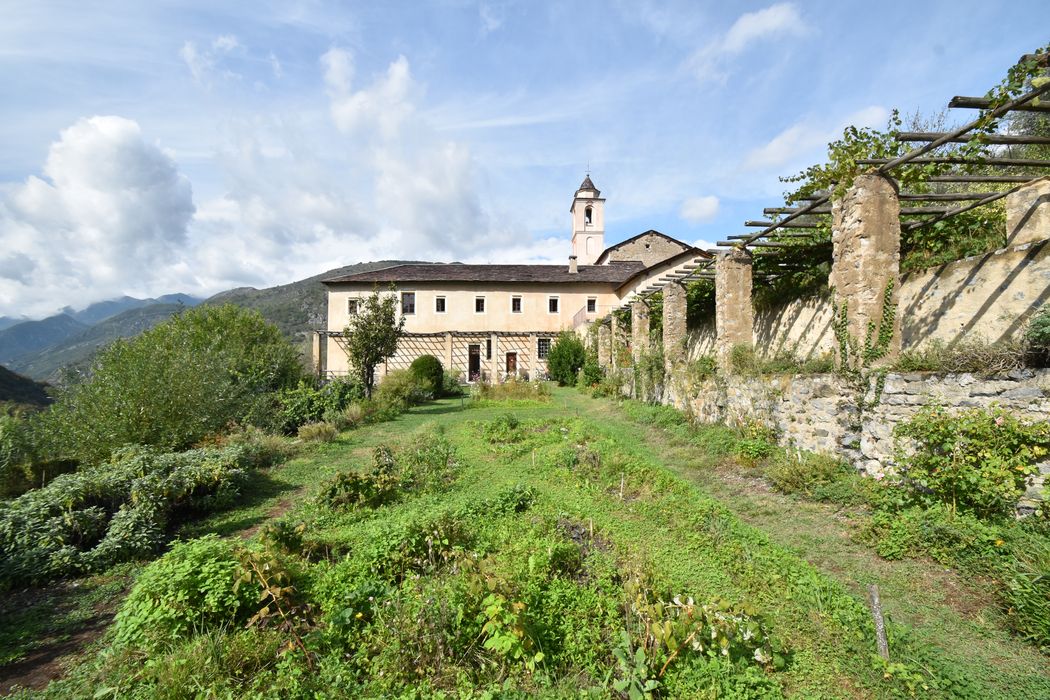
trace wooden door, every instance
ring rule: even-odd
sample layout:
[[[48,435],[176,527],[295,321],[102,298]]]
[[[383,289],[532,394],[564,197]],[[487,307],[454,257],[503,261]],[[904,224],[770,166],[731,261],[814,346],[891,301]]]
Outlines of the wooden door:
[[[508,352],[506,355],[506,373],[508,377],[517,375],[517,352]]]
[[[468,347],[468,381],[475,382],[480,378],[481,368],[480,344],[470,344]]]

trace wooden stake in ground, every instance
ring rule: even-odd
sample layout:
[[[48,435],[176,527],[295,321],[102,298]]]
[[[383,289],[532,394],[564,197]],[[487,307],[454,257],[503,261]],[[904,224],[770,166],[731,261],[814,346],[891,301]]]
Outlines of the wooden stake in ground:
[[[888,645],[884,620],[881,606],[881,602],[877,585],[869,583],[868,588],[869,600],[875,625],[876,632],[878,653],[885,660],[889,659]]]

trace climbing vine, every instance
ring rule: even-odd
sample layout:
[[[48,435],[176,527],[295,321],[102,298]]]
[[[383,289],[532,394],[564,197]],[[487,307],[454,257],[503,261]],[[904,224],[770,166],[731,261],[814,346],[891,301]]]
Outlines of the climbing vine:
[[[867,322],[863,343],[850,333],[848,325],[848,311],[846,302],[835,306],[835,317],[833,328],[839,352],[839,371],[855,388],[858,409],[862,412],[877,405],[881,399],[888,370],[884,367],[876,367],[875,363],[888,355],[893,339],[897,305],[894,299],[894,282],[891,278],[884,288],[878,323],[873,318]]]

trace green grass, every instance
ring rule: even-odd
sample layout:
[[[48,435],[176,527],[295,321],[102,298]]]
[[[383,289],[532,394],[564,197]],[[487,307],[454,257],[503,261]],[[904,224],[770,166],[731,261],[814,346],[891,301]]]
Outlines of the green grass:
[[[853,512],[773,493],[731,458],[735,436],[723,427],[697,431],[672,409],[592,399],[564,388],[549,403],[443,400],[410,410],[392,421],[342,433],[334,442],[306,447],[299,456],[264,473],[239,507],[183,527],[184,538],[212,532],[244,538],[274,520],[302,526],[303,543],[280,557],[321,626],[304,636],[316,656],[312,670],[301,653],[277,654],[280,632],[228,628],[206,629],[182,643],[149,653],[120,651],[87,659],[67,681],[51,686],[49,697],[89,697],[109,687],[128,697],[179,697],[181,693],[238,697],[388,696],[421,697],[443,692],[470,697],[486,688],[495,696],[616,697],[612,684],[626,675],[614,654],[624,629],[640,644],[639,622],[628,609],[630,582],[641,581],[653,597],[691,596],[701,604],[721,600],[742,607],[770,633],[785,663],[776,671],[743,662],[724,663],[685,652],[660,679],[666,697],[1044,697],[1050,694],[1046,657],[1010,636],[982,590],[921,559],[887,563],[849,536]],[[408,451],[419,437],[447,439],[456,449],[456,479],[449,487],[407,490],[377,509],[332,510],[317,501],[326,482],[339,472],[369,470],[374,449],[384,444]],[[523,604],[523,635],[537,645],[518,657],[480,644],[491,637],[474,619],[492,606],[478,606],[479,597],[492,592]],[[861,587],[877,582],[891,619],[891,659],[901,665],[886,669],[873,662],[874,636]],[[527,488],[531,503],[521,513],[498,505]],[[357,608],[361,590],[376,591],[384,606]],[[653,648],[645,661],[652,678],[668,654]],[[485,430],[510,413],[520,423],[512,430]],[[538,647],[546,654],[533,671],[524,662]],[[499,618],[503,630],[516,629],[513,615]],[[359,625],[345,610],[369,610]]]

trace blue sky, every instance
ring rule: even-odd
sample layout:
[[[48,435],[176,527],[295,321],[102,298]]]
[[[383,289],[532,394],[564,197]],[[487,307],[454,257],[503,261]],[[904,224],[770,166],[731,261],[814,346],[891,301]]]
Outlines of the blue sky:
[[[607,2],[157,2],[2,2],[0,32],[0,315],[37,317],[124,293],[141,296],[180,291],[204,295],[236,286],[281,284],[349,263],[390,257],[481,262],[562,262],[569,253],[569,203],[587,167],[607,198],[607,244],[653,228],[690,242],[708,242],[743,231],[741,222],[780,202],[783,176],[823,159],[824,145],[848,124],[882,126],[891,108],[936,114],[952,95],[983,95],[1020,55],[1050,40],[1050,6],[1045,2]]]

